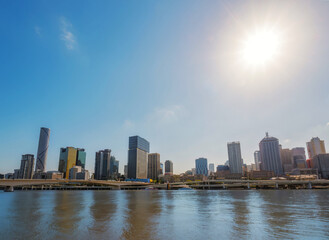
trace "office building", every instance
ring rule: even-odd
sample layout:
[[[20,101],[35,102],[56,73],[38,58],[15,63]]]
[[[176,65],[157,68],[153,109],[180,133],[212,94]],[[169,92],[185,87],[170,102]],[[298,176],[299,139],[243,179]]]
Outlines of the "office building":
[[[209,163],[209,173],[214,173],[215,172],[214,163]]]
[[[315,156],[314,156],[311,161],[312,168],[317,169],[318,171],[319,176],[322,178],[328,179],[329,177],[329,154],[319,154]]]
[[[124,165],[124,177],[127,178],[127,176],[128,166],[126,165]]]
[[[131,179],[146,179],[147,177],[147,169],[148,155],[150,146],[149,142],[145,139],[138,136],[130,136],[129,139],[128,160],[128,178]]]
[[[161,172],[160,161],[160,154],[158,153],[152,153],[148,154],[148,171],[147,178],[154,180],[158,180],[158,176],[159,176]]]
[[[106,150],[101,150],[97,152],[96,151],[95,164],[94,179],[99,180],[108,180],[110,177],[110,168],[111,150],[109,149],[104,149]]]
[[[19,174],[19,178],[22,179],[32,179],[33,175],[34,163],[35,159],[33,154],[24,154],[26,155],[22,155],[21,165],[20,167]]]
[[[196,175],[201,175],[208,176],[208,167],[207,158],[199,158],[195,160],[196,171]]]
[[[160,175],[163,175],[164,173],[164,164],[162,163],[160,163]]]
[[[284,149],[280,148],[281,161],[282,163],[284,173],[286,173],[291,172],[294,167],[293,155],[292,150],[288,149]]]
[[[79,180],[86,180],[90,179],[90,174],[88,170],[83,170],[80,172],[76,173],[76,179]]]
[[[47,170],[45,179],[50,179],[54,180],[59,179],[63,179],[63,173],[62,173],[58,171],[48,171]]]
[[[227,144],[228,151],[229,165],[231,173],[242,173],[242,169],[243,161],[241,156],[241,152],[240,143],[238,142],[232,142]]]
[[[84,149],[79,149],[78,147],[77,151],[77,155],[76,166],[80,166],[83,169],[85,169],[86,159],[86,153]]]
[[[256,166],[256,170],[260,170],[261,168],[261,162],[260,155],[260,151],[256,150],[254,153],[254,161]]]
[[[310,159],[319,154],[324,154],[326,153],[324,141],[319,139],[318,137],[315,137],[311,139],[310,142],[308,142],[306,143],[307,147],[308,155]]]
[[[165,163],[165,175],[173,175],[173,162],[169,160],[166,160]]]
[[[65,148],[61,148],[60,151],[60,155],[58,171],[63,173],[65,179],[69,179],[69,172],[71,168],[75,166],[80,166],[77,164],[83,165],[84,167],[85,163],[86,155],[84,149],[77,148],[71,147],[67,147]]]
[[[76,174],[82,172],[82,167],[80,166],[73,166],[69,171],[69,179],[76,179]]]
[[[20,169],[14,169],[13,178],[13,179],[17,179],[21,178],[20,173]]]
[[[265,138],[263,138],[259,144],[260,153],[262,166],[262,170],[269,171],[273,171],[275,175],[275,176],[279,176],[283,174],[283,170],[282,165],[280,153],[279,140],[274,137],[270,137],[267,132]]]
[[[40,130],[39,142],[38,147],[37,158],[36,162],[35,171],[37,173],[46,171],[46,166],[48,150],[49,144],[50,130],[51,129],[42,127]]]
[[[292,148],[293,163],[295,169],[296,168],[302,169],[306,168],[306,161],[305,148],[303,147],[295,147],[297,148]]]

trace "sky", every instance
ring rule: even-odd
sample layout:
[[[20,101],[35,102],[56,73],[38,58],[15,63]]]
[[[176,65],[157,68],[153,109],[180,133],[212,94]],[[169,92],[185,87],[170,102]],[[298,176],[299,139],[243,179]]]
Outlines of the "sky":
[[[109,148],[120,162],[120,172],[127,162],[128,136],[138,135],[150,141],[150,151],[160,153],[161,161],[173,160],[175,174],[195,167],[195,158],[206,157],[209,163],[224,164],[227,160],[227,142],[240,141],[244,163],[253,163],[253,153],[266,132],[278,139],[284,148],[305,147],[308,140],[317,136],[324,140],[329,147],[329,1],[246,1],[185,0],[151,1],[100,1],[36,1],[0,1],[0,83],[0,173],[12,172],[19,167],[22,154],[37,154],[40,127],[47,127],[51,129],[49,150],[46,170],[58,170],[59,148],[69,146],[85,148],[87,155],[86,168],[94,172],[95,151]],[[241,50],[249,37],[263,31],[273,31],[280,39],[280,46],[272,60],[262,64],[252,64],[244,59]]]

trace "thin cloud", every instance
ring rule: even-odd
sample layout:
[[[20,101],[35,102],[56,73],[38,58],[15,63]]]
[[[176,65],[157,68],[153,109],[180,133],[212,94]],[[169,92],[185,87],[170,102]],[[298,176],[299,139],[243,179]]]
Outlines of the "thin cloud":
[[[68,50],[72,50],[76,48],[77,41],[76,43],[76,38],[72,32],[72,25],[65,17],[61,17],[60,20],[60,29],[61,31],[60,38],[64,43],[66,47]]]
[[[35,26],[34,29],[35,33],[40,37],[42,35],[41,32],[41,28],[37,26]]]
[[[172,105],[174,106],[169,106],[161,108],[156,108],[148,117],[149,121],[156,123],[165,124],[171,123],[176,121],[180,119],[184,113],[184,107],[180,105]]]

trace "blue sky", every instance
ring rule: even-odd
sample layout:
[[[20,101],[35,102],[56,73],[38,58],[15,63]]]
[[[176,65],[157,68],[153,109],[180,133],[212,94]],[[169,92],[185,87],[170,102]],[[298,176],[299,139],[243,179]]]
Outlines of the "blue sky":
[[[0,1],[0,55],[1,77],[0,100],[0,173],[12,172],[14,168],[19,168],[21,155],[28,153],[36,154],[40,127],[49,127],[51,131],[47,170],[57,170],[60,147],[71,146],[85,148],[87,152],[87,168],[93,171],[95,152],[101,149],[110,148],[119,161],[121,172],[127,160],[128,136],[139,135],[150,141],[151,151],[160,153],[162,162],[170,158],[174,163],[174,172],[179,173],[194,167],[194,160],[199,157],[207,157],[209,162],[222,165],[227,159],[227,142],[240,141],[245,164],[253,162],[253,154],[266,131],[278,138],[283,147],[305,147],[305,142],[315,135],[329,143],[329,1],[266,1],[261,3],[253,1],[174,1]],[[279,56],[266,66],[251,67],[242,63],[239,50],[247,35],[262,28],[274,28],[282,37],[283,42]]]

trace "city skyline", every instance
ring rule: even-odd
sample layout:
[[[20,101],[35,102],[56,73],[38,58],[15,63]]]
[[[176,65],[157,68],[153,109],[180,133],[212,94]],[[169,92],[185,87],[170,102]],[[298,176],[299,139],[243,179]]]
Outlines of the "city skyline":
[[[310,9],[310,1],[299,1],[297,6],[285,1],[275,5],[270,0],[256,5],[249,2],[206,1],[207,4],[192,0],[173,3],[161,2],[129,3],[129,8],[125,3],[105,1],[101,4],[92,2],[79,5],[72,2],[47,3],[40,1],[16,4],[12,2],[0,3],[0,24],[3,34],[1,40],[2,52],[0,59],[2,70],[2,86],[0,90],[0,102],[2,117],[0,121],[0,173],[11,172],[19,167],[22,154],[32,154],[37,158],[39,131],[41,126],[51,129],[46,170],[57,170],[59,149],[68,146],[85,148],[87,153],[86,169],[94,171],[94,152],[109,148],[120,162],[120,173],[127,162],[128,136],[141,135],[151,142],[151,152],[159,152],[162,160],[169,159],[174,162],[174,173],[180,173],[194,167],[196,158],[203,156],[216,165],[227,162],[227,142],[241,141],[241,154],[245,164],[254,163],[253,154],[258,148],[259,142],[267,131],[278,139],[283,148],[305,147],[313,136],[329,142],[329,113],[326,108],[329,104],[328,58],[329,54],[329,35],[327,28],[329,6],[323,1],[314,1]],[[246,36],[256,28],[271,28],[278,27],[283,39],[282,50],[275,62],[259,68],[246,66],[235,56]],[[77,14],[85,8],[91,9],[87,14]]]

